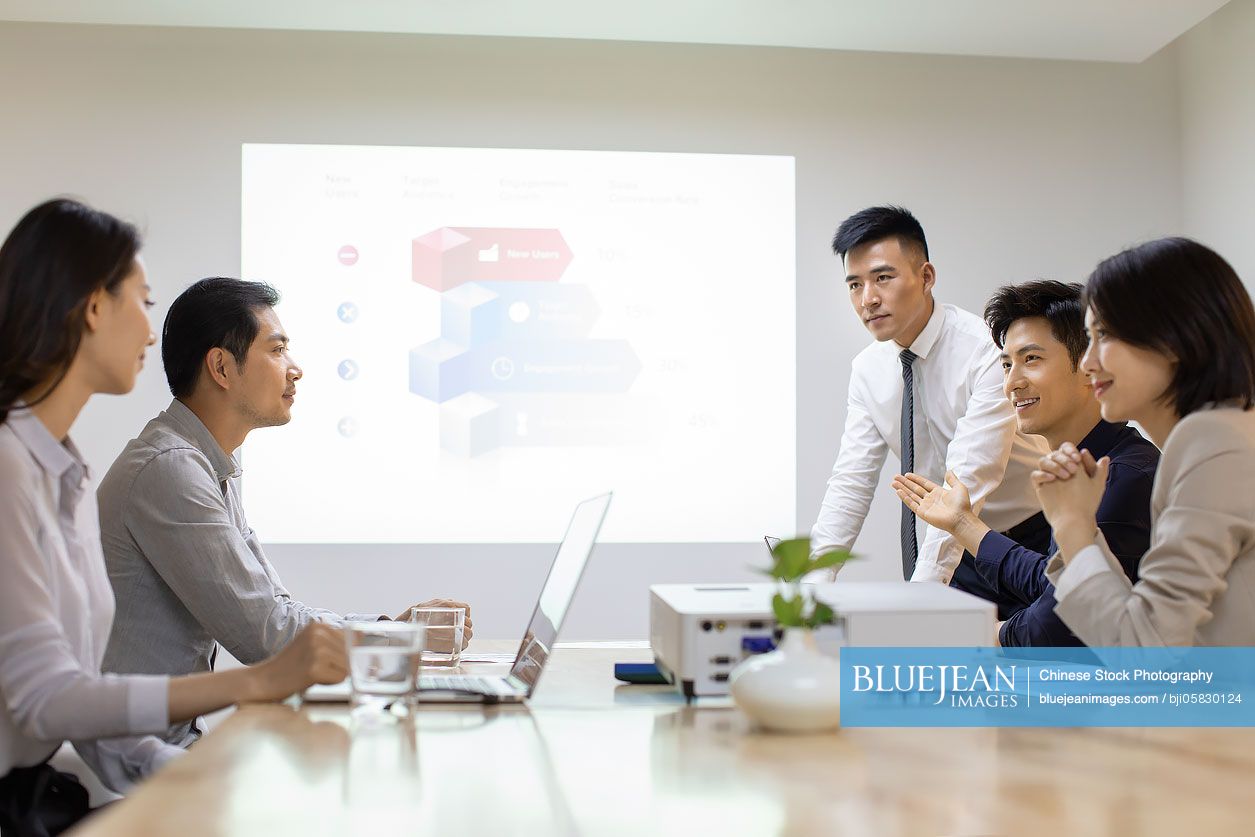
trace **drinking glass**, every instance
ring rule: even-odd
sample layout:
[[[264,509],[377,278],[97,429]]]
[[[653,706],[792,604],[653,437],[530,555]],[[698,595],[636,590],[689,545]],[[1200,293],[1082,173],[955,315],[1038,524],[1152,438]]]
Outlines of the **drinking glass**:
[[[397,701],[408,701],[416,695],[424,641],[424,627],[422,623],[379,621],[375,622],[349,622],[346,628],[353,705],[387,706]]]
[[[460,662],[464,633],[465,609],[455,607],[412,607],[410,614],[410,622],[425,627],[425,639],[422,654],[423,664],[434,666],[457,666]]]

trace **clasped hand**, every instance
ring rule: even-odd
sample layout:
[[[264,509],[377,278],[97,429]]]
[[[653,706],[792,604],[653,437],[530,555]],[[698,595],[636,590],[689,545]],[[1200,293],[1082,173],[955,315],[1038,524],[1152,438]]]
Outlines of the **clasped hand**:
[[[1056,450],[1041,458],[1031,477],[1039,501],[1048,520],[1053,524],[1058,520],[1094,518],[1105,489],[1110,461],[1108,456],[1096,461],[1088,450],[1078,450],[1072,443],[1065,443]]]
[[[1064,443],[1060,448],[1041,458],[1037,470],[1032,472],[1031,479],[1043,511],[1053,530],[1056,542],[1069,561],[1083,544],[1092,542],[1096,529],[1096,514],[1106,486],[1110,460],[1105,456],[1096,461],[1088,450],[1079,450],[1070,443]]]

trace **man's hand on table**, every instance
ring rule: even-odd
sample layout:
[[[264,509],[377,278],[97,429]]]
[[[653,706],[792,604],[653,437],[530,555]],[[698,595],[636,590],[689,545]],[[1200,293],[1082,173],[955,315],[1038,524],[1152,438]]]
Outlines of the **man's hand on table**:
[[[395,621],[409,621],[412,607],[427,608],[461,608],[465,613],[461,647],[464,651],[473,636],[473,624],[470,605],[466,603],[449,599],[438,598],[422,602],[405,609],[401,615],[397,616]],[[440,647],[444,645],[451,645],[452,637],[438,637],[433,644],[428,645],[428,650],[444,653],[454,650],[450,647]]]

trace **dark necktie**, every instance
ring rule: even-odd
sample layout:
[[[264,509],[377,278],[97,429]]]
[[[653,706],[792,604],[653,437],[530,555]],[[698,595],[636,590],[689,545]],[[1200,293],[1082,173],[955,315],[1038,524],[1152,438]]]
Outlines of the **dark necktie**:
[[[900,360],[902,365],[903,391],[900,431],[902,474],[914,471],[914,445],[913,408],[914,394],[912,365],[917,356],[907,348],[900,353]],[[901,507],[900,532],[901,551],[904,579],[910,581],[917,563],[918,551],[916,536],[915,514],[903,503]]]

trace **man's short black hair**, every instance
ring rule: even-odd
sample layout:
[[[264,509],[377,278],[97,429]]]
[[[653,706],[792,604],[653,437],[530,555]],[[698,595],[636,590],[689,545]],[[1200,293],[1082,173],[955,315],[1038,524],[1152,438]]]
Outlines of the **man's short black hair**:
[[[895,236],[904,250],[913,246],[919,251],[925,261],[929,260],[928,247],[923,229],[919,222],[907,209],[898,206],[889,205],[868,208],[854,214],[841,223],[834,236],[832,246],[834,253],[843,260],[850,250],[865,243],[871,243]]]
[[[1007,333],[1014,322],[1024,318],[1041,317],[1049,322],[1053,336],[1066,347],[1075,371],[1088,344],[1084,321],[1084,307],[1082,303],[1083,286],[1078,283],[1065,283],[1053,280],[1036,280],[998,288],[988,302],[984,311],[984,319],[998,348],[1003,350]]]
[[[1212,402],[1238,401],[1246,410],[1255,405],[1255,307],[1238,274],[1226,260],[1210,248],[1186,238],[1162,238],[1128,249],[1101,262],[1090,276],[1084,291],[1084,303],[1092,308],[1107,333],[1130,344],[1166,355],[1177,362],[1174,376],[1162,398],[1183,417]]]
[[[171,393],[177,398],[187,397],[194,391],[207,353],[214,348],[222,348],[233,356],[239,369],[243,367],[249,348],[257,336],[260,328],[256,309],[278,305],[279,293],[268,284],[223,277],[212,277],[199,280],[183,292],[172,304],[164,322],[162,338],[162,359]]]

